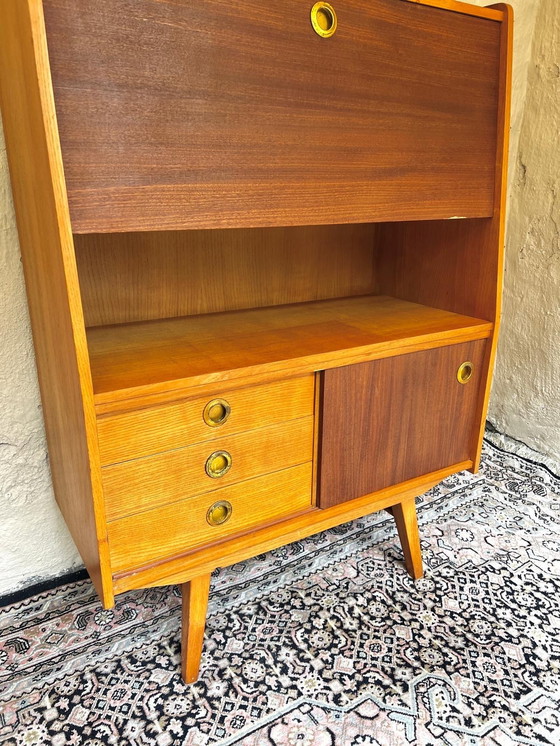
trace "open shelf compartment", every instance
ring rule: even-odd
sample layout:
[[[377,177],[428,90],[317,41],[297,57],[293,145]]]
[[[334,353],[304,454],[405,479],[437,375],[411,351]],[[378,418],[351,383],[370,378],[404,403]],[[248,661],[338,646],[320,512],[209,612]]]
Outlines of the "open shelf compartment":
[[[88,338],[95,397],[98,404],[133,397],[262,374],[275,374],[287,370],[303,373],[439,346],[488,337],[493,327],[490,322],[386,296],[367,295],[278,306],[90,328]]]

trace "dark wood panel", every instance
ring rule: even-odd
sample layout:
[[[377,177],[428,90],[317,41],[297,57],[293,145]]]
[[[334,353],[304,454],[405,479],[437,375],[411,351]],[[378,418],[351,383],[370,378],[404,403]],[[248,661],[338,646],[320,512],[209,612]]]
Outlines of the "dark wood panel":
[[[470,460],[474,457],[476,427],[476,406],[479,396],[486,341],[481,340],[325,371],[322,384],[321,435],[319,478],[319,504],[323,509],[454,464]],[[469,360],[475,365],[473,378],[466,384],[459,384],[456,376],[459,365]]]
[[[90,232],[186,228],[312,224],[491,215],[494,197],[500,26],[497,21],[394,0],[338,0],[338,31],[328,40],[314,34],[309,19],[310,3],[286,0],[273,13],[263,12],[262,2],[227,3],[222,0],[91,0],[86,7],[74,0],[44,0],[54,88],[74,232]]]
[[[406,300],[492,321],[496,320],[500,293],[501,259],[502,246],[498,233],[500,218],[498,214],[495,219],[456,220],[379,224],[376,236],[375,269],[375,287],[377,293],[395,296]]]
[[[373,249],[375,226],[358,224],[337,226],[306,226],[285,228],[183,231],[76,235],[75,245],[86,325],[93,326],[226,311],[368,294],[373,290]]]

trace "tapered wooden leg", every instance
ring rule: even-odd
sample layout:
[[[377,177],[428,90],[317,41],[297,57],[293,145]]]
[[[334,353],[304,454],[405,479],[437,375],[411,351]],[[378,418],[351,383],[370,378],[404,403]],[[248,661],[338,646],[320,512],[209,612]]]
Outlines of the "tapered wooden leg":
[[[181,585],[182,593],[182,622],[181,641],[182,663],[182,676],[185,683],[193,683],[198,679],[200,662],[203,646],[206,617],[208,603],[211,575],[207,574],[193,579]]]
[[[395,520],[402,549],[404,556],[406,568],[409,574],[415,579],[421,578],[423,574],[422,560],[420,542],[414,498],[410,498],[400,503],[392,506],[392,513]]]

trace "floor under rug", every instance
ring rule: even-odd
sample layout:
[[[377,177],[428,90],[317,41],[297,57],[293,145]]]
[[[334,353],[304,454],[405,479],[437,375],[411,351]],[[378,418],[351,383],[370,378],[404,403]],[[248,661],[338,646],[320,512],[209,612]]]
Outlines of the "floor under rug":
[[[479,475],[457,474],[417,500],[426,576],[416,583],[406,576],[392,518],[382,512],[214,573],[200,682],[188,688],[179,678],[179,596],[175,588],[131,592],[119,597],[115,609],[103,612],[88,580],[75,582],[10,605],[0,612],[0,743],[21,746],[62,745],[247,746],[446,746],[530,744],[560,744],[560,480],[528,451],[501,437],[489,434]]]

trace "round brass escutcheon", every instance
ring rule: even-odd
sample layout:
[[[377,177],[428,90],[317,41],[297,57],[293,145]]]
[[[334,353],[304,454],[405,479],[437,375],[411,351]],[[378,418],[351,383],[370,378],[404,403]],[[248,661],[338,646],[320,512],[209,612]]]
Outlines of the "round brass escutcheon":
[[[203,418],[206,424],[212,427],[218,427],[226,422],[231,412],[231,408],[228,402],[223,399],[215,399],[209,402],[208,402],[203,411]]]
[[[467,361],[467,362],[462,363],[457,372],[457,379],[460,384],[465,384],[472,378],[474,370],[474,366],[472,362]]]
[[[207,512],[206,519],[211,526],[218,526],[223,524],[231,518],[232,510],[232,505],[227,501],[219,501],[210,506]]]
[[[230,453],[226,451],[216,451],[209,456],[205,465],[206,474],[212,478],[218,478],[224,476],[230,469],[232,465],[232,458]]]
[[[325,2],[316,2],[311,9],[311,21],[314,31],[320,36],[324,38],[331,37],[335,32],[337,28],[337,17],[333,6]]]

